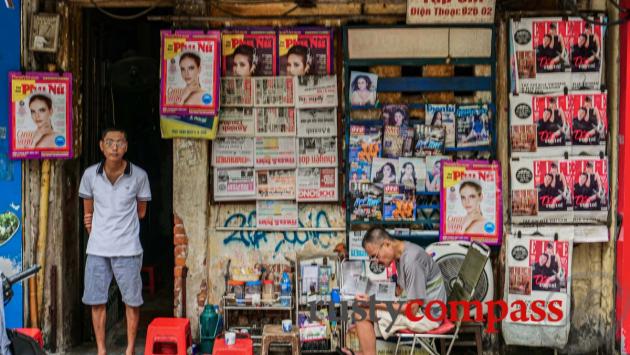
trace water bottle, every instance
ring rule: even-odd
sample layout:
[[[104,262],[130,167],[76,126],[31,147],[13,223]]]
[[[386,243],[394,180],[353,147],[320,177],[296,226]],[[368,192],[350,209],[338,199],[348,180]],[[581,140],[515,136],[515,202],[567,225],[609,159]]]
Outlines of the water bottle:
[[[280,282],[281,289],[280,298],[280,302],[282,306],[287,306],[287,307],[291,305],[291,290],[292,292],[291,281],[289,276],[285,271],[282,275],[281,284]]]
[[[204,310],[200,316],[199,320],[200,342],[200,353],[210,354],[212,353],[214,342],[218,332],[219,328],[220,320],[220,315],[216,311],[216,309],[214,305],[207,304],[204,308]]]

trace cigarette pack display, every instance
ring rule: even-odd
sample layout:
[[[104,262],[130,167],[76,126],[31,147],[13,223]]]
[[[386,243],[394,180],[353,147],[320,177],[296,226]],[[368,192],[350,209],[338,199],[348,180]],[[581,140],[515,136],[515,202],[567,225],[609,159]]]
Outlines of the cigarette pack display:
[[[273,76],[278,74],[277,61],[277,36],[274,28],[231,28],[222,31],[222,76],[238,76],[242,77],[257,76]]]
[[[303,75],[328,75],[333,74],[334,70],[333,43],[333,33],[331,29],[319,27],[314,27],[310,28],[289,28],[283,29],[278,32],[279,52],[279,69],[280,75],[302,76]]]
[[[162,30],[161,35],[161,88],[160,111],[161,115],[192,116],[216,116],[219,108],[220,31],[214,31]]]

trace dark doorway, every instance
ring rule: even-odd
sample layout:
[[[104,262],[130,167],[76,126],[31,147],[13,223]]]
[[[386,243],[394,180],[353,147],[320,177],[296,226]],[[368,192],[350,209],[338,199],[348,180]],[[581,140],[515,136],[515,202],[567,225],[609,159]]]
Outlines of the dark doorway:
[[[145,303],[141,309],[140,337],[149,321],[157,316],[171,316],[173,307],[173,270],[174,262],[172,236],[173,223],[172,210],[172,141],[161,139],[159,123],[159,87],[160,29],[170,27],[164,23],[146,21],[146,16],[131,20],[121,20],[115,19],[94,9],[88,9],[83,11],[83,84],[81,88],[83,104],[83,127],[81,165],[82,170],[101,160],[102,155],[98,147],[101,131],[105,128],[112,126],[125,129],[128,134],[129,147],[126,158],[147,171],[151,185],[152,197],[146,218],[141,221],[140,237],[144,251],[143,266],[153,266],[155,278],[155,294],[143,292]],[[108,300],[107,326],[108,330],[124,320],[124,306],[117,288],[113,281]],[[83,307],[84,321],[82,340],[89,341],[93,337],[89,307]],[[113,9],[108,11],[120,15],[129,15],[137,13],[143,9]],[[81,239],[82,266],[85,262],[85,250],[88,238],[84,230]],[[155,9],[150,14],[170,14],[170,9]],[[148,284],[148,274],[143,273],[144,283]],[[84,287],[79,287],[76,292],[82,292]]]

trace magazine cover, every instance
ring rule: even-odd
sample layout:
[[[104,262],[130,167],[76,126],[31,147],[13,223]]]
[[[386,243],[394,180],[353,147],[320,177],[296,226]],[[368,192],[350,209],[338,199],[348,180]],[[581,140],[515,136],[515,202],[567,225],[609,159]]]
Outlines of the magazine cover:
[[[573,222],[580,223],[606,222],[608,218],[609,200],[609,184],[608,163],[607,159],[581,157],[571,158],[571,175],[568,182],[572,193],[573,207]]]
[[[9,72],[9,102],[10,109],[9,128],[10,150],[9,154],[11,159],[39,159],[72,158],[73,154],[72,145],[72,77],[70,73],[65,73],[61,76],[57,73],[22,72]]]
[[[383,157],[391,158],[406,157],[413,156],[414,148],[413,150],[414,132],[414,127],[402,126],[384,125],[383,144]]]
[[[457,106],[456,115],[457,134],[456,139],[456,143],[457,147],[471,147],[486,146],[490,144],[490,137],[491,113],[489,110],[487,105],[464,105],[460,106]]]
[[[554,312],[548,311],[545,318],[538,312],[527,311],[525,317],[516,320],[520,324],[559,326],[567,323],[570,318],[569,314],[571,278],[571,268],[573,240],[572,234],[558,233],[558,240],[554,240],[554,234],[520,234],[520,238],[513,233],[507,236],[506,269],[505,281],[507,292],[507,304],[514,304],[520,302],[527,304],[542,300],[549,304],[554,301],[558,311]],[[514,323],[510,316],[505,318],[504,323]]]
[[[443,162],[442,167],[443,179],[440,194],[441,215],[440,222],[440,240],[468,240],[481,242],[491,245],[500,245],[502,230],[502,209],[501,178],[500,165],[496,162],[491,164],[486,161],[460,161],[458,162]]]
[[[569,106],[569,111],[567,119],[571,121],[571,128],[572,150],[573,155],[598,155],[606,152],[606,145],[608,133],[607,100],[607,93],[597,92],[586,92],[578,94],[572,94],[568,96]]]
[[[415,190],[407,190],[403,186],[396,184],[391,184],[389,185],[384,185],[383,210],[383,220],[388,221],[411,221],[415,220]]]
[[[445,144],[445,126],[414,125],[413,128],[415,132],[415,145],[413,151],[413,156],[420,157],[424,157],[428,155],[437,155],[443,153]]]
[[[256,202],[256,227],[259,229],[285,230],[299,227],[298,216],[298,206],[296,202],[292,201],[259,201]]]
[[[332,108],[302,109],[297,110],[298,129],[297,133],[298,137],[332,137],[337,136],[337,109],[333,106]]]
[[[257,199],[262,200],[296,200],[296,172],[293,168],[289,170],[256,170],[256,179]]]
[[[512,223],[568,223],[573,221],[573,211],[570,187],[569,183],[572,177],[570,160],[560,159],[511,159]]]
[[[298,76],[294,78],[295,84],[294,84],[296,95],[295,104],[297,108],[311,108],[336,107],[338,103],[337,78],[336,75],[322,76],[308,75],[310,76]]]
[[[519,94],[510,96],[510,132],[512,152],[513,157],[529,157],[552,156],[559,157],[571,152],[571,125],[569,96],[561,95],[537,95]]]
[[[351,199],[352,206],[351,211],[351,221],[363,221],[367,222],[372,221],[381,221],[383,218],[382,214],[383,192],[382,186],[370,183],[360,183],[358,189],[352,194]]]
[[[255,161],[254,166],[257,168],[269,168],[273,169],[282,168],[295,168],[297,164],[296,149],[296,139],[293,137],[255,137]]]
[[[227,137],[225,138],[217,138],[213,140],[212,149],[212,166],[221,168],[234,167],[238,168],[254,166],[254,138],[238,137]]]
[[[218,117],[214,116],[160,116],[160,131],[162,139],[184,138],[212,140],[217,137],[218,125]]]
[[[222,30],[222,76],[237,76],[241,77],[260,76],[274,76],[278,74],[277,65],[277,37],[274,28],[235,28]]]
[[[404,186],[405,189],[420,192],[425,191],[427,172],[427,167],[424,158],[401,158],[398,160],[399,168],[397,174],[397,184]]]
[[[253,86],[251,78],[229,77],[221,78],[221,93],[220,97],[221,107],[248,107],[253,105]]]
[[[221,108],[219,115],[219,123],[217,137],[253,137],[255,134],[255,113],[254,108],[249,107],[247,108]]]
[[[569,32],[569,58],[571,69],[571,83],[570,90],[599,89],[601,86],[601,81],[602,65],[605,60],[604,53],[604,37],[605,27],[588,22],[581,18],[570,18],[568,22]],[[605,18],[602,16],[591,18],[599,22],[605,22]]]
[[[254,105],[258,107],[292,107],[295,105],[294,100],[294,82],[292,77],[258,77],[253,79],[254,83]]]
[[[333,33],[331,29],[314,27],[316,28],[305,28],[283,29],[278,32],[279,50],[279,69],[280,75],[298,76],[309,75],[329,75],[334,72],[333,41]]]
[[[439,155],[435,155],[433,156],[428,156],[425,158],[426,164],[426,168],[425,191],[427,192],[436,193],[440,191],[442,181],[441,176],[442,168],[441,166],[443,161],[450,161],[452,157]]]
[[[254,168],[245,168],[223,169],[214,168],[214,201],[231,201],[254,200],[256,199],[256,192],[254,172]]]
[[[445,132],[445,138],[444,145],[448,148],[454,148],[456,145],[456,120],[455,116],[456,112],[456,105],[450,104],[427,104],[425,107],[425,125],[430,126],[444,126]]]
[[[279,137],[283,136],[294,137],[297,130],[296,125],[295,108],[277,107],[267,107],[265,108],[256,108],[256,136],[263,137],[270,137],[272,136]]]
[[[299,142],[298,158],[300,167],[334,167],[338,166],[337,137],[316,137],[314,138],[298,138]]]
[[[338,183],[338,173],[336,168],[298,168],[297,175],[297,202],[338,201],[338,192],[339,188]]]
[[[397,126],[408,126],[409,117],[408,106],[406,105],[389,104],[384,106],[382,110],[382,117],[384,125]]]
[[[195,31],[181,30],[173,31],[164,29],[161,33],[161,90],[160,113],[164,115],[189,116],[216,116],[219,108],[219,97],[220,31]]]
[[[350,126],[349,159],[351,163],[358,162],[364,162],[371,163],[374,158],[380,156],[381,148],[382,126],[378,125],[356,125],[354,124]]]
[[[377,87],[378,77],[376,74],[352,71],[350,77],[350,103],[354,106],[375,106],[377,101]]]
[[[377,158],[378,157],[373,159],[372,163],[371,174],[371,181],[372,183],[381,185],[396,184],[396,179],[398,168],[398,159]]]
[[[350,192],[354,192],[358,190],[360,184],[370,182],[371,163],[364,161],[354,161],[350,163],[350,175],[349,188]]]

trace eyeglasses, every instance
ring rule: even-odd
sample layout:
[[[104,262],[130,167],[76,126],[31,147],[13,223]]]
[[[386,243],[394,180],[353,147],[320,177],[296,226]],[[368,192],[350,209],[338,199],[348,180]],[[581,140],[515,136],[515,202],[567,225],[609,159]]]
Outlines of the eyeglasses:
[[[107,140],[104,142],[107,147],[111,147],[115,146],[117,148],[121,148],[126,146],[128,142],[124,141],[119,141]]]
[[[376,254],[370,257],[370,262],[378,262],[378,258],[380,253],[381,248],[383,247],[384,243],[378,247],[377,252]]]

